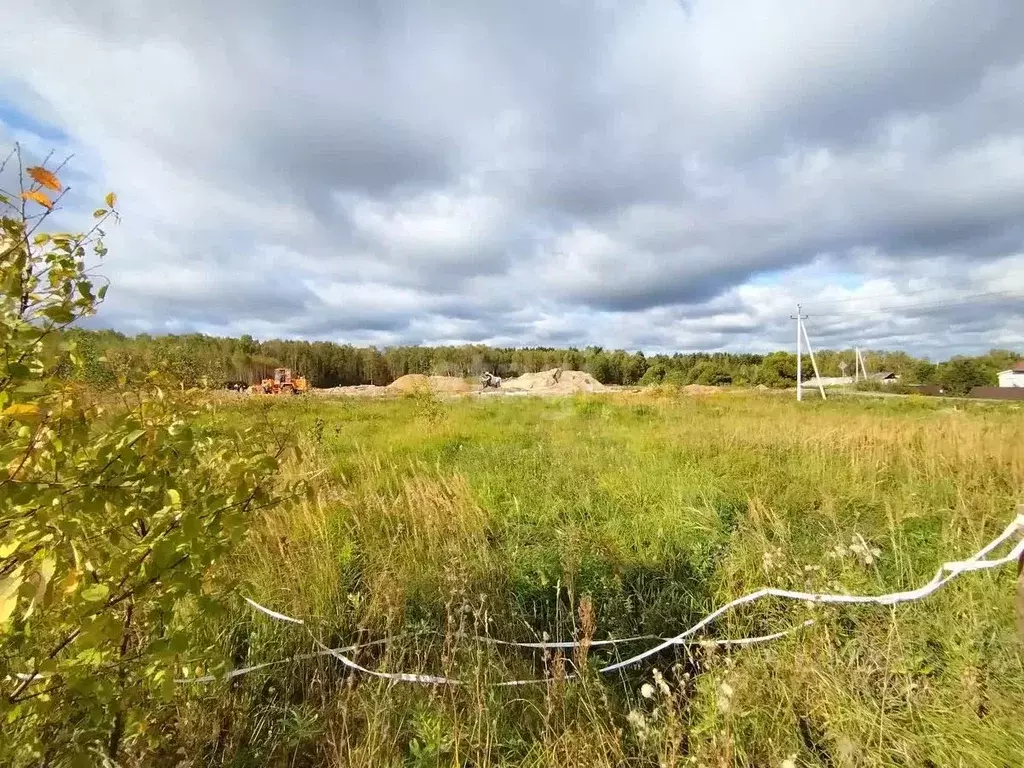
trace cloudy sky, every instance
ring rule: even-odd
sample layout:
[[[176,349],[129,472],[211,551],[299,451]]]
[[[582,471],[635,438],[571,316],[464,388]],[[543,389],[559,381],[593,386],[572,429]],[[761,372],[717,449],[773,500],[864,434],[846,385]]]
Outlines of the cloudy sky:
[[[324,339],[363,344],[486,342],[501,345],[587,345],[662,350],[766,350],[792,344],[794,304],[803,302],[812,339],[820,345],[901,348],[934,356],[1024,344],[1024,3],[1017,0],[519,0],[349,0],[178,0],[174,3],[34,0],[6,8],[0,59],[0,143],[19,141],[28,152],[73,152],[65,217],[73,223],[112,189],[118,192],[124,222],[111,233],[105,273],[114,283],[96,323],[128,332],[184,332]]]

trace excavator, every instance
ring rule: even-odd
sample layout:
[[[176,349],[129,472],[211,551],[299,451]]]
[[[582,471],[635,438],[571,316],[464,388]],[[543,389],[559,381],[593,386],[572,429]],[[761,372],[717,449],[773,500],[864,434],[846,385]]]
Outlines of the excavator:
[[[294,375],[290,368],[275,368],[273,378],[265,378],[259,383],[251,385],[248,391],[253,394],[302,394],[308,391],[308,382],[304,376]]]

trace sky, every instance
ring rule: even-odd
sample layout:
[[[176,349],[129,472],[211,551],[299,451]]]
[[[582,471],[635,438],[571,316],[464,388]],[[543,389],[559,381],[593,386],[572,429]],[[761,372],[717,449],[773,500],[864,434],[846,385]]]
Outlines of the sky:
[[[938,358],[997,347],[1024,348],[1024,3],[1013,0],[564,0],[380,0],[177,0],[173,3],[35,0],[5,8],[0,64],[0,147],[19,142],[29,157],[74,155],[63,178],[71,187],[57,221],[80,228],[108,190],[117,191],[122,222],[110,231],[102,272],[113,284],[93,325],[125,331],[319,339],[362,345],[486,343],[503,346],[599,346],[648,351],[765,351],[796,346],[793,313],[800,302],[815,346],[901,349]]]

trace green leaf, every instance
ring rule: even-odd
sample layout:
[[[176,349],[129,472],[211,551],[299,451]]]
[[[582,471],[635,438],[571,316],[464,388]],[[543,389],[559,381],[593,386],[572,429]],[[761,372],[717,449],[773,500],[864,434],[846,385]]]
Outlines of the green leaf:
[[[181,502],[180,493],[175,489],[169,489],[165,492],[167,493],[169,507],[170,506],[176,509],[181,509]]]
[[[33,241],[34,245],[41,245],[47,243],[50,239],[50,235],[46,233],[39,233],[34,236]]]
[[[108,210],[100,208],[101,209],[96,209],[93,213],[93,217],[98,219],[106,215]]]
[[[41,313],[55,323],[69,323],[74,320],[74,315],[66,306],[56,305],[47,308]]]
[[[83,599],[90,602],[97,602],[105,600],[109,594],[110,590],[106,584],[92,584],[81,592]]]
[[[97,297],[100,301],[104,299],[108,289],[109,285],[103,285],[98,289],[97,293]]]
[[[15,540],[6,542],[0,544],[0,559],[8,557],[16,551],[17,551],[21,541]]]

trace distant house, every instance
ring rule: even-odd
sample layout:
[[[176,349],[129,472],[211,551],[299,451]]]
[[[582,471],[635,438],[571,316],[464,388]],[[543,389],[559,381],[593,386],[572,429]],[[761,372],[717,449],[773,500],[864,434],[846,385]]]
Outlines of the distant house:
[[[893,372],[887,371],[883,371],[881,372],[873,373],[868,376],[868,379],[874,381],[879,381],[885,383],[896,383],[899,379],[899,375]]]
[[[1024,360],[1017,362],[1013,368],[1008,370],[999,372],[998,377],[999,387],[1024,387]]]

